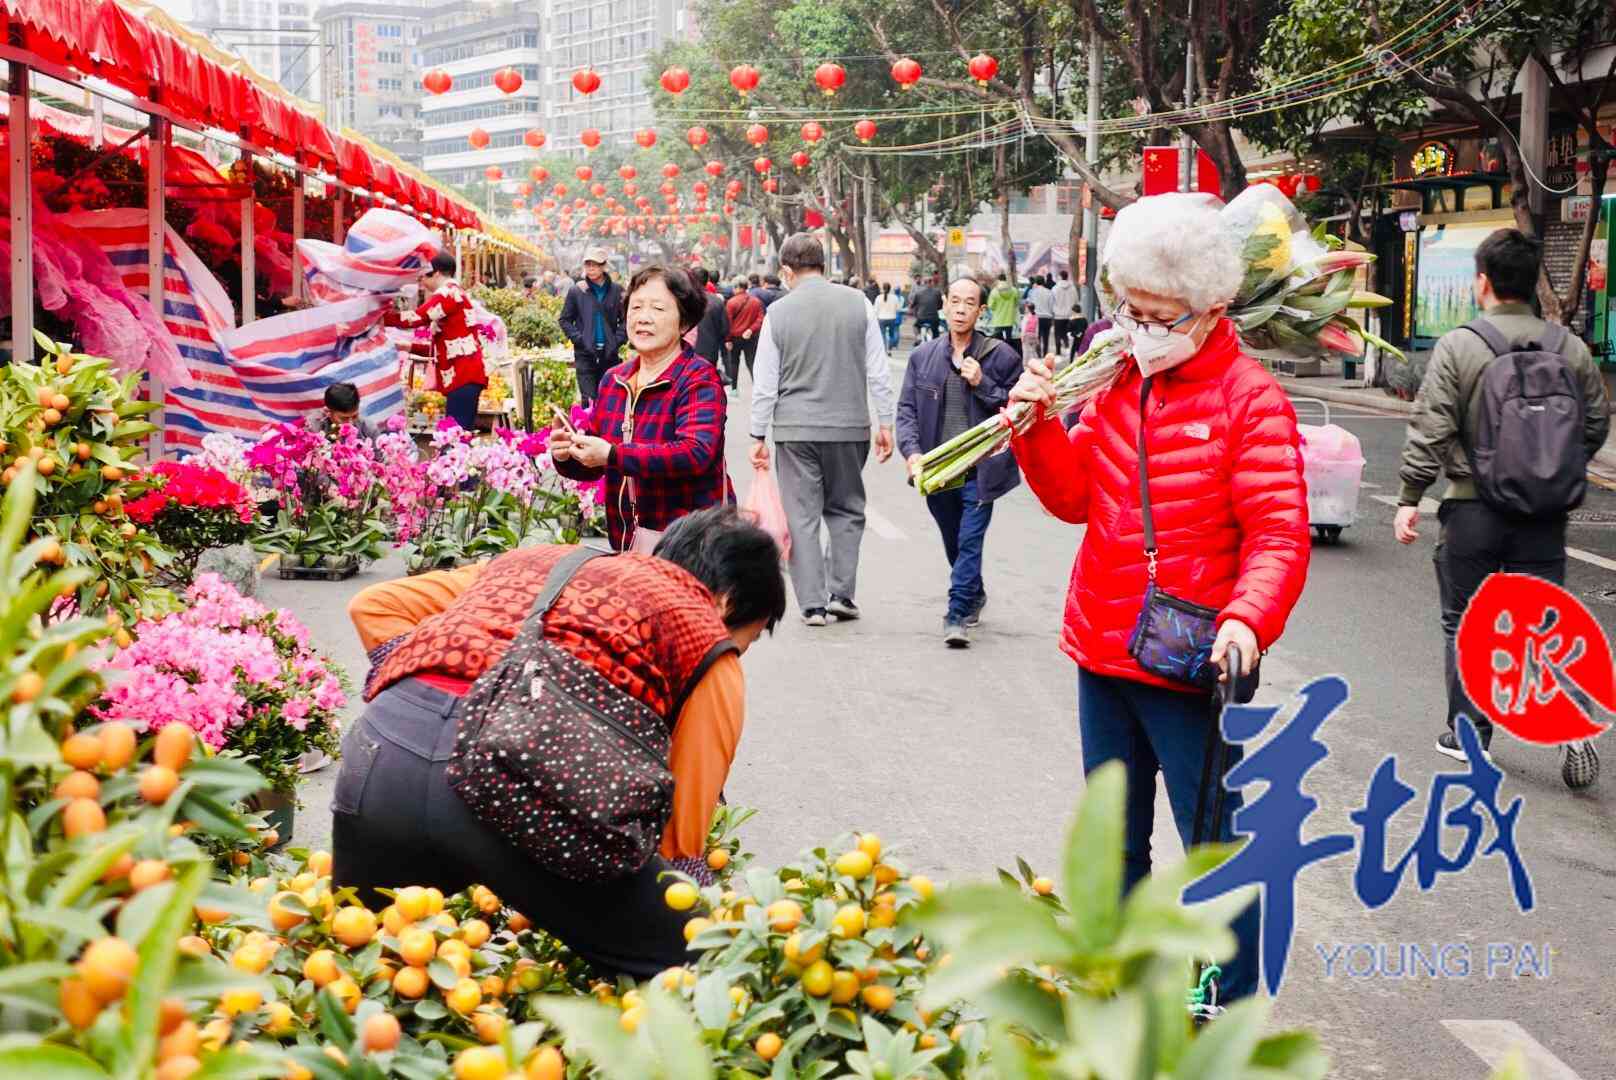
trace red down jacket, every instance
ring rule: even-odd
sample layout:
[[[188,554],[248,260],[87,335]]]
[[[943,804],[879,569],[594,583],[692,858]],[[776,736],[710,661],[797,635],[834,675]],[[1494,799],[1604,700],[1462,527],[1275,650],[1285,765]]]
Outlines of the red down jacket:
[[[1242,353],[1232,324],[1224,319],[1193,358],[1153,378],[1147,436],[1151,499],[1158,546],[1158,586],[1171,594],[1221,611],[1219,620],[1236,617],[1251,627],[1264,650],[1279,637],[1304,585],[1310,552],[1306,498],[1294,409],[1278,383],[1258,362]],[[1127,649],[1147,586],[1137,451],[1141,376],[1131,367],[1119,383],[1089,402],[1069,435],[1055,419],[1040,421],[1011,445],[1031,489],[1050,512],[1063,520],[1088,526],[1071,575],[1061,646],[1084,670],[1177,689],[1187,689],[1142,671]]]

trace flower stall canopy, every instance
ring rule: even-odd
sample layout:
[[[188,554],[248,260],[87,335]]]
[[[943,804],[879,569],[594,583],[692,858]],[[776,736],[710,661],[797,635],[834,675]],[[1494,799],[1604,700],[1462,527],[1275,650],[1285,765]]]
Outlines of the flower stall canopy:
[[[317,109],[259,75],[239,58],[224,52],[152,4],[117,0],[0,0],[0,18],[4,19],[10,44],[49,63],[96,77],[164,110],[183,122],[238,134],[252,145],[291,157],[300,165],[335,176],[343,183],[383,195],[463,229],[481,228],[479,216],[471,205],[354,132],[335,133],[325,125]]]

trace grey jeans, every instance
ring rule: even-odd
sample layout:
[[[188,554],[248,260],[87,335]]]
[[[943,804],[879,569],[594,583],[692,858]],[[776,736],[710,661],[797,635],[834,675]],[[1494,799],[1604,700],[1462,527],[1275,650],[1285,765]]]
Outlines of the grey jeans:
[[[854,598],[860,548],[865,522],[865,491],[862,473],[871,446],[867,440],[858,442],[779,442],[776,446],[779,485],[791,535],[790,574],[797,603],[803,612],[825,608],[831,595],[850,600]],[[828,548],[821,541],[821,522],[828,534]]]

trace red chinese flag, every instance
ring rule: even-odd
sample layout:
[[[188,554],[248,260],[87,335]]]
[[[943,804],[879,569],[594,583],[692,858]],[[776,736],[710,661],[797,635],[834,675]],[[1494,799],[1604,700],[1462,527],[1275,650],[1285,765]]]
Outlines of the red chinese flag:
[[[1144,151],[1143,164],[1143,193],[1147,196],[1178,191],[1180,150],[1175,146],[1147,146]],[[1217,195],[1221,189],[1220,175],[1215,164],[1204,151],[1197,149],[1197,165],[1196,190]]]
[[[751,248],[753,245],[752,241],[753,235],[753,226],[749,225],[741,225],[738,230],[738,246],[744,248]]]

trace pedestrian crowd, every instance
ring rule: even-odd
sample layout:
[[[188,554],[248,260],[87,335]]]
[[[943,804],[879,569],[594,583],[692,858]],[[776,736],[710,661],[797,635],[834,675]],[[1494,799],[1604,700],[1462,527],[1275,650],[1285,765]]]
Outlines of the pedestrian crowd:
[[[1158,774],[1182,844],[1234,839],[1235,791],[1205,820],[1207,762],[1240,760],[1215,723],[1222,699],[1248,700],[1304,588],[1310,557],[1307,493],[1296,414],[1278,380],[1246,350],[1227,312],[1245,274],[1239,251],[1215,212],[1192,198],[1143,198],[1117,213],[1103,256],[1116,300],[1107,320],[1085,324],[1069,272],[1035,277],[1023,292],[1008,274],[915,282],[832,281],[821,241],[803,232],[780,244],[779,273],[722,281],[704,269],[648,265],[619,286],[604,248],[586,251],[580,280],[530,282],[529,289],[559,288],[586,420],[552,426],[547,449],[563,476],[605,480],[610,559],[558,545],[518,550],[482,565],[373,586],[353,601],[352,618],[376,665],[365,719],[350,732],[335,802],[338,883],[367,888],[399,857],[441,866],[443,890],[485,879],[603,970],[645,976],[680,960],[682,922],[661,904],[657,875],[674,867],[701,877],[702,839],[743,729],[745,689],[738,656],[785,615],[789,595],[808,628],[859,620],[858,573],[866,516],[865,469],[898,453],[914,485],[927,453],[1013,407],[1031,407],[1034,420],[950,487],[925,496],[948,570],[940,601],[941,642],[967,649],[988,605],[986,542],[997,501],[1023,484],[1053,518],[1084,529],[1067,585],[1060,647],[1076,664],[1074,697],[1085,773],[1117,760],[1127,772],[1124,891],[1149,874]],[[1610,406],[1586,345],[1532,312],[1542,247],[1508,228],[1477,249],[1474,288],[1484,316],[1438,342],[1410,425],[1395,532],[1405,544],[1418,537],[1423,493],[1445,473],[1435,561],[1450,702],[1437,750],[1463,758],[1453,726],[1469,715],[1488,746],[1492,733],[1455,676],[1454,633],[1485,575],[1500,570],[1564,580],[1566,513],[1580,501],[1587,460],[1608,434]],[[580,776],[610,775],[612,797],[569,777],[555,781],[567,821],[632,819],[651,847],[605,882],[521,862],[527,841],[450,796],[474,780],[457,771],[456,719],[464,707],[485,733],[524,715],[571,738]],[[725,465],[726,419],[744,361],[751,385],[745,413],[751,466],[775,485],[789,540],[782,577],[777,539],[737,512]],[[1107,329],[1125,335],[1129,360],[1112,383],[1064,418],[1056,412],[1056,369]],[[645,711],[673,737],[657,768],[673,795],[647,810],[635,801],[632,718]],[[1220,976],[1223,1002],[1256,993],[1258,909],[1254,902],[1233,920],[1237,951]],[[1599,764],[1591,744],[1567,753],[1567,782],[1591,782]],[[452,309],[452,266],[433,266],[431,305]],[[891,357],[906,316],[915,340],[895,390]],[[1555,408],[1512,409],[1528,380]],[[340,392],[326,400],[332,423],[353,416],[356,403]],[[578,824],[577,851],[595,851],[596,825]]]

